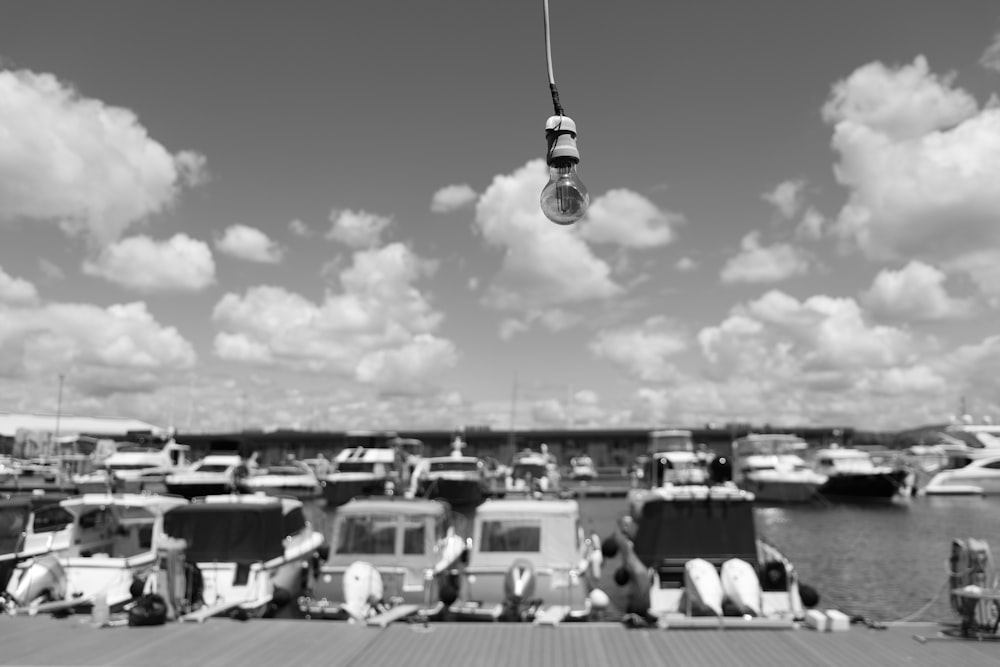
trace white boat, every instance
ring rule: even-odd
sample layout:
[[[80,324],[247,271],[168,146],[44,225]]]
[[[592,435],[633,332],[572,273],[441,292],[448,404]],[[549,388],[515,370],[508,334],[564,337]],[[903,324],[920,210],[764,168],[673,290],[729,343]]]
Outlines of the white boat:
[[[740,488],[753,493],[758,501],[775,502],[806,502],[816,499],[819,488],[827,481],[827,477],[818,473],[810,467],[800,454],[808,450],[808,444],[802,438],[787,434],[751,434],[733,441],[732,481]]]
[[[184,498],[153,494],[84,494],[61,501],[59,506],[72,516],[76,532],[73,548],[63,552],[50,553],[23,561],[16,568],[7,585],[8,610],[16,613],[63,610],[69,608],[85,608],[99,602],[111,609],[119,609],[135,597],[134,585],[147,577],[156,564],[158,543],[162,537],[163,515],[170,510],[188,503]]]
[[[172,473],[166,476],[164,482],[168,493],[191,499],[202,496],[230,493],[238,488],[243,479],[250,475],[255,466],[252,460],[247,462],[238,454],[208,454],[185,470]]]
[[[478,457],[463,455],[464,444],[459,437],[452,444],[452,452],[448,456],[423,458],[414,472],[411,482],[412,495],[428,498],[444,500],[453,506],[465,506],[476,505],[482,501],[489,491],[485,465]]]
[[[556,623],[567,619],[584,620],[608,604],[607,596],[597,587],[601,573],[600,541],[596,535],[585,536],[581,527],[578,503],[574,500],[546,499],[508,499],[489,499],[477,508],[474,518],[468,564],[462,573],[459,600],[449,609],[449,616],[460,620],[487,620],[532,621],[536,623]]]
[[[241,489],[249,493],[262,492],[271,495],[293,497],[303,499],[311,499],[320,496],[322,487],[319,480],[311,467],[302,462],[291,460],[284,463],[257,468],[241,482]]]
[[[537,451],[526,449],[519,452],[514,456],[504,485],[506,492],[518,494],[545,493],[558,493],[561,486],[561,477],[555,457],[548,452],[546,446],[542,444],[543,450]]]
[[[835,499],[860,500],[887,500],[903,493],[907,487],[907,482],[910,472],[900,465],[878,465],[867,451],[854,448],[831,447],[817,450],[813,459],[814,469],[820,474],[826,476],[826,481],[819,487],[819,493],[825,497]]]
[[[381,623],[411,615],[438,616],[455,601],[459,587],[457,570],[468,548],[466,540],[457,534],[451,522],[448,505],[439,501],[396,497],[354,499],[338,508],[333,519],[329,553],[311,580],[308,594],[299,599],[299,610],[308,617]]]
[[[340,506],[355,497],[382,495],[404,489],[404,458],[396,448],[390,446],[380,447],[369,447],[360,446],[346,448],[337,454],[332,463],[332,471],[321,480],[323,495],[329,508]]]
[[[118,443],[114,452],[104,459],[94,472],[74,476],[73,480],[79,493],[116,491],[121,492],[138,492],[147,491],[162,493],[166,491],[165,479],[168,475],[186,470],[191,466],[190,447],[178,443],[171,439],[161,446],[126,443]]]
[[[965,466],[961,468],[945,470],[936,473],[923,488],[923,493],[927,495],[991,495],[1000,494],[1000,455],[991,457],[975,459]]]
[[[706,484],[709,477],[707,456],[702,452],[696,451],[692,431],[679,429],[652,430],[649,437],[648,459],[644,459],[645,470],[641,476],[643,486],[647,488],[655,488],[666,485],[689,484]]]
[[[597,472],[591,457],[583,455],[571,458],[570,463],[570,478],[575,481],[591,481],[597,478]]]
[[[731,484],[715,485],[676,485],[647,490],[633,490],[629,495],[630,514],[622,520],[620,529],[607,539],[606,558],[622,558],[613,578],[621,588],[615,595],[625,600],[625,612],[641,618],[653,618],[664,627],[730,627],[792,628],[806,613],[796,572],[788,559],[777,549],[758,536],[754,516],[754,495]],[[732,559],[743,561],[744,565],[725,565]],[[759,614],[753,604],[759,598]]]
[[[182,600],[173,595],[170,604],[182,621],[201,621],[215,615],[270,616],[304,593],[308,567],[314,567],[325,541],[322,534],[311,526],[304,514],[302,501],[259,494],[207,495],[164,515],[163,533],[182,547],[183,561],[195,567],[185,572],[173,572],[175,584],[167,587],[169,591],[194,591]],[[189,578],[188,585],[177,585],[176,580]]]

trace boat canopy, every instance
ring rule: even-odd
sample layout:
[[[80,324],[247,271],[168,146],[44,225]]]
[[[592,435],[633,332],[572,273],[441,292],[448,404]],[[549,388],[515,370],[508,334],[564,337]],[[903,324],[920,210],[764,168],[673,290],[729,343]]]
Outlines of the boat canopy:
[[[643,504],[633,543],[636,555],[649,567],[656,567],[665,560],[688,560],[694,558],[703,558],[717,565],[731,558],[740,558],[754,565],[758,563],[756,535],[752,503],[743,500],[683,498],[664,499],[653,496]]]
[[[186,557],[189,562],[228,562],[249,563],[269,560],[284,553],[283,538],[295,531],[292,526],[288,525],[281,504],[248,504],[195,503],[174,508],[164,516],[164,533],[172,537],[187,540]],[[294,513],[288,516],[301,518],[301,513]]]
[[[447,506],[437,501],[398,499],[353,500],[337,509],[332,538],[334,546],[328,562],[351,560],[355,557],[377,555],[394,556],[401,562],[409,560],[407,556],[420,556],[422,563],[434,550],[435,546],[444,535],[447,527]]]
[[[476,552],[471,561],[478,566],[508,566],[512,555],[530,555],[545,563],[574,563],[578,557],[579,545],[579,511],[576,501],[552,500],[503,500],[499,501],[488,501],[477,508],[475,520],[473,541]]]

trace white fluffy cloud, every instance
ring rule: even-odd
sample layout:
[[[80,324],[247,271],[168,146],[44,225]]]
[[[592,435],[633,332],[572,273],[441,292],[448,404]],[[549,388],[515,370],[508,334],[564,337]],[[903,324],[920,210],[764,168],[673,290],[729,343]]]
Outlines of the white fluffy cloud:
[[[95,259],[85,261],[83,268],[84,273],[102,278],[126,288],[142,292],[179,291],[199,291],[215,282],[215,266],[211,251],[207,244],[183,234],[178,234],[165,241],[157,241],[144,235],[125,238],[104,248]]]
[[[641,326],[633,328],[621,328],[599,332],[591,341],[588,347],[595,356],[607,359],[622,367],[631,375],[645,381],[669,381],[676,373],[676,369],[671,362],[672,358],[688,348],[688,338],[677,326],[661,316],[655,316],[645,321]]]
[[[212,316],[221,330],[215,338],[215,351],[220,357],[233,361],[283,365],[294,369],[338,373],[389,392],[415,391],[458,360],[453,342],[433,335],[443,318],[413,284],[435,266],[419,258],[402,244],[394,243],[382,248],[356,252],[351,266],[340,272],[341,293],[328,293],[319,305],[282,287],[262,286],[251,288],[242,296],[229,292],[216,305]]]
[[[772,204],[784,219],[789,219],[793,218],[802,206],[803,200],[803,192],[805,185],[804,181],[800,180],[789,180],[778,184],[773,191],[762,194],[762,199]]]
[[[862,294],[861,299],[866,308],[876,316],[885,319],[916,320],[939,320],[967,316],[972,313],[972,303],[967,300],[953,298],[946,291],[944,285],[946,277],[942,270],[914,260],[898,271],[886,269],[879,272],[870,288]]]
[[[880,260],[918,259],[939,266],[946,271],[967,273],[986,294],[1000,294],[1000,189],[1000,107],[992,105],[980,110],[970,94],[953,86],[953,77],[933,75],[925,58],[917,57],[913,63],[895,69],[876,62],[862,67],[837,84],[823,108],[824,117],[834,127],[833,146],[841,158],[835,169],[839,181],[849,189],[849,198],[835,224],[837,234],[856,243],[870,258]]]
[[[38,299],[38,295],[37,290],[33,284],[21,278],[10,276],[0,266],[0,303],[5,303],[15,305],[29,305],[35,303]]]
[[[580,234],[587,240],[594,243],[612,243],[634,248],[650,248],[666,245],[672,241],[675,227],[685,222],[682,215],[662,210],[643,196],[626,189],[614,189],[594,199],[585,218],[578,225]]]
[[[538,314],[551,307],[608,298],[621,292],[622,288],[611,279],[611,269],[607,263],[596,257],[574,229],[554,225],[544,217],[538,204],[539,193],[547,180],[547,168],[543,160],[533,160],[511,174],[496,177],[476,204],[475,224],[489,244],[504,249],[503,261],[500,271],[488,288],[486,298],[487,304],[497,309]]]
[[[439,213],[447,213],[470,205],[475,202],[477,195],[476,191],[469,185],[465,184],[453,185],[446,186],[437,191],[433,196],[431,206],[432,212]]]
[[[340,242],[354,249],[370,248],[380,244],[382,235],[392,222],[391,218],[380,216],[363,211],[339,210],[333,210],[330,214],[330,219],[332,226],[326,237]]]
[[[263,232],[255,228],[240,224],[228,226],[220,238],[216,240],[215,245],[218,250],[237,258],[260,263],[277,263],[281,261],[283,256],[283,249]]]
[[[985,68],[1000,72],[1000,33],[996,33],[990,46],[989,45],[980,58],[979,63]]]
[[[742,240],[740,253],[728,260],[721,271],[720,277],[723,283],[769,283],[781,281],[793,276],[807,273],[809,268],[808,259],[804,251],[785,243],[779,243],[769,246],[761,246],[759,230],[748,233]]]
[[[200,182],[204,177],[204,157],[188,150],[173,154],[150,137],[133,112],[85,97],[50,74],[4,70],[0,72],[0,136],[4,137],[0,160],[0,220],[27,219],[60,222],[66,230],[85,232],[102,244],[114,241],[132,224],[171,206],[184,186]]]
[[[127,391],[149,392],[156,389],[172,375],[194,365],[196,358],[193,348],[174,327],[163,327],[152,317],[142,302],[99,308],[93,305],[57,303],[34,307],[21,308],[0,306],[0,376],[32,379],[65,374],[75,391],[98,396]]]

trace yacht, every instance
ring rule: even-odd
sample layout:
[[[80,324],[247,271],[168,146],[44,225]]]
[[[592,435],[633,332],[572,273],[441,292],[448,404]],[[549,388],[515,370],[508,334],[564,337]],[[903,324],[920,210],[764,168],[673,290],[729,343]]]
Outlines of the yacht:
[[[174,472],[166,476],[164,482],[168,493],[191,499],[202,496],[228,493],[238,490],[243,479],[249,475],[256,466],[253,460],[245,461],[243,457],[236,453],[208,454],[185,470]]]
[[[463,455],[465,444],[457,437],[452,444],[452,451],[448,456],[430,457],[422,460],[414,473],[411,484],[413,495],[434,499],[441,499],[455,506],[473,506],[479,504],[489,494],[489,488],[484,461],[474,456]]]
[[[923,493],[927,495],[993,495],[1000,494],[1000,454],[991,457],[977,458],[964,467],[940,471],[934,475],[923,489]]]
[[[321,493],[322,487],[313,469],[304,462],[292,459],[280,464],[269,465],[255,469],[248,477],[244,478],[240,484],[240,490],[250,493],[262,492],[269,495],[293,497],[303,499],[310,499],[318,497]]]
[[[402,481],[404,461],[397,450],[392,447],[367,447],[359,446],[346,448],[337,454],[332,463],[331,472],[322,479],[322,491],[328,508],[337,507],[356,497],[391,494]]]
[[[561,486],[561,477],[555,457],[547,451],[547,447],[543,443],[541,451],[526,449],[515,454],[505,481],[505,492],[510,493],[530,494],[535,493],[558,493]]]
[[[79,493],[85,493],[113,491],[124,492],[138,492],[147,491],[159,493],[166,492],[165,480],[168,475],[186,470],[191,464],[189,447],[170,440],[161,446],[127,443],[119,443],[114,451],[93,472],[73,477]]]
[[[808,444],[800,437],[788,434],[751,434],[733,441],[732,481],[740,488],[753,493],[758,501],[775,502],[805,502],[815,500],[821,486],[827,481],[827,477],[812,470],[800,454],[808,449]]]
[[[819,493],[825,497],[834,499],[863,500],[867,499],[886,500],[903,493],[907,487],[910,472],[902,466],[878,465],[867,451],[853,448],[832,447],[817,450],[813,458],[814,470],[828,479],[819,487]]]
[[[648,456],[643,459],[644,470],[639,478],[645,488],[655,488],[665,485],[688,484],[706,484],[709,478],[708,458],[705,453],[696,450],[691,431],[679,429],[652,430],[649,437]]]

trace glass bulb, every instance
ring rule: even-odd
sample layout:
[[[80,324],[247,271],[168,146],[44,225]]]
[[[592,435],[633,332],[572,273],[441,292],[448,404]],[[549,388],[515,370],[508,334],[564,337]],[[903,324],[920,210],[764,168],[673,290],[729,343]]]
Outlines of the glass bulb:
[[[586,213],[590,202],[589,193],[577,174],[577,162],[573,160],[564,160],[556,159],[549,166],[549,181],[543,189],[540,196],[540,204],[543,212],[550,221],[562,225],[570,225],[580,220]]]

